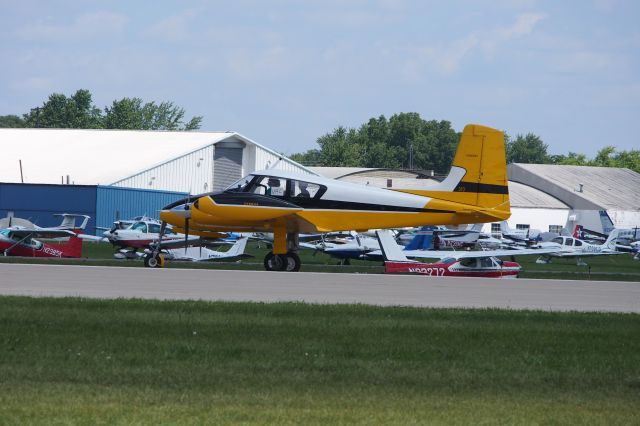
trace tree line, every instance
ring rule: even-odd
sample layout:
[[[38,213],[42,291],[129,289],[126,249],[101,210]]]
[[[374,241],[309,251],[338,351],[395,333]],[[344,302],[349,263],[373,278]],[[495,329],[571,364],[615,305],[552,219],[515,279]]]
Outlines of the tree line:
[[[339,127],[317,139],[318,148],[290,155],[290,159],[309,166],[350,167],[431,170],[438,174],[446,174],[450,168],[460,136],[451,126],[449,121],[425,120],[416,112],[394,114],[388,119],[383,115],[371,118],[358,128]],[[185,110],[168,101],[158,102],[145,102],[139,98],[123,98],[102,109],[95,106],[89,90],[79,89],[70,97],[57,93],[51,94],[42,106],[33,108],[26,114],[0,116],[0,128],[20,127],[153,130],[196,130],[200,128],[202,115],[185,120]],[[562,164],[629,168],[640,173],[640,150],[618,151],[612,146],[603,147],[592,160],[582,154],[570,152],[566,155],[552,155],[548,153],[548,146],[536,134],[530,133],[513,137],[505,133],[508,163]]]
[[[57,93],[51,94],[42,106],[33,108],[27,113],[21,116],[15,115],[0,116],[0,128],[66,128],[89,129],[119,129],[142,130],[181,130],[186,131],[199,129],[202,121],[202,116],[195,116],[185,121],[185,110],[167,101],[158,103],[152,102],[144,102],[139,98],[123,98],[119,100],[114,100],[110,106],[100,109],[93,104],[92,95],[89,90],[81,89],[68,97],[63,94]]]
[[[461,133],[454,130],[449,121],[423,120],[417,112],[395,114],[388,119],[384,115],[370,119],[357,129],[351,128],[339,127],[317,139],[318,148],[299,153],[292,154],[290,158],[302,164],[310,166],[382,168],[401,168],[419,170],[432,170],[437,174],[446,174],[450,168]],[[621,151],[617,152],[614,146],[607,146],[601,149],[593,159],[589,159],[583,154],[570,152],[566,155],[552,155],[548,153],[548,145],[544,143],[540,137],[532,133],[518,134],[513,138],[505,132],[506,154],[508,163],[522,163],[579,165],[628,168],[640,173],[640,150]]]

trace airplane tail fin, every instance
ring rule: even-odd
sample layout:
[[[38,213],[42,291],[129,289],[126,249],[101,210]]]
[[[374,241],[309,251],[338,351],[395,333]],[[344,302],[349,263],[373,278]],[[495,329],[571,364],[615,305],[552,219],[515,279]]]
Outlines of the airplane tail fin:
[[[70,236],[68,241],[65,245],[60,245],[60,248],[63,253],[63,257],[74,258],[78,258],[82,257],[83,240],[78,236],[80,232],[79,230],[74,231],[74,235]]]
[[[248,239],[248,237],[241,237],[237,239],[237,240],[232,246],[226,253],[226,255],[231,256],[241,256],[244,254],[246,247]]]
[[[482,212],[498,220],[505,220],[511,215],[509,199],[505,144],[503,132],[484,126],[471,124],[464,128],[449,174],[444,181],[426,190],[400,189],[402,191],[482,208]]]
[[[618,237],[619,233],[619,229],[613,229],[610,233],[606,241],[602,244],[607,248],[612,250],[616,250],[616,244]]]
[[[576,225],[573,232],[572,237],[578,239],[582,239],[582,231],[583,227],[580,225]]]
[[[410,262],[410,260],[406,257],[402,251],[401,247],[397,244],[392,234],[389,230],[380,230],[376,232],[380,245],[381,250],[385,261],[389,261]]]
[[[87,215],[62,213],[64,214],[54,214],[54,216],[58,216],[62,217],[62,221],[58,228],[63,229],[77,229],[84,230],[90,218],[91,217]],[[83,220],[80,226],[76,226],[76,218],[82,218]]]
[[[406,247],[405,250],[424,250],[433,249],[433,245],[434,231],[435,227],[431,226],[425,226],[420,228],[420,229]]]

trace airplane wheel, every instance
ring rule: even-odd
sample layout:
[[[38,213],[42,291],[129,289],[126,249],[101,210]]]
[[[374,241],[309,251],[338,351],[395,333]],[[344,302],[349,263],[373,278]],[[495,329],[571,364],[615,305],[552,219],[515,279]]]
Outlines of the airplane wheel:
[[[282,271],[285,266],[285,255],[274,255],[271,251],[264,257],[264,264],[265,270],[270,271]]]
[[[283,271],[292,272],[296,272],[300,270],[301,262],[301,261],[298,255],[294,252],[288,252],[285,256],[285,264],[283,270],[282,268]]]
[[[164,266],[164,256],[160,254],[154,256],[152,255],[148,255],[144,257],[144,265],[145,267],[156,268],[160,268]]]

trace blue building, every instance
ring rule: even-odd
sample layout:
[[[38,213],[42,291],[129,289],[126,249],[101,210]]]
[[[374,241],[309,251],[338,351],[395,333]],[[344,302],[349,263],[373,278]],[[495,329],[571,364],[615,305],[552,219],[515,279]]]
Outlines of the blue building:
[[[131,218],[137,216],[146,215],[153,218],[157,218],[161,208],[174,201],[187,197],[187,193],[168,191],[140,189],[94,185],[63,185],[39,184],[0,183],[0,218],[11,214],[16,217],[27,219],[39,226],[55,226],[60,224],[60,218],[52,215],[59,213],[71,213],[87,215],[91,217],[86,230],[88,234],[100,235],[102,231],[96,230],[96,226],[109,228],[114,220]]]

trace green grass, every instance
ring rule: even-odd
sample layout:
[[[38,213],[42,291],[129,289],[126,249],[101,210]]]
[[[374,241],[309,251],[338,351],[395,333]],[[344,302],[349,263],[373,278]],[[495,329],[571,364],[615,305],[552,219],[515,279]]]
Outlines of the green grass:
[[[0,296],[0,424],[204,424],[441,424],[627,424],[640,423],[640,316],[627,314],[560,313],[367,307],[362,305],[329,305],[174,302],[128,300],[44,299]]]
[[[553,259],[552,264],[535,264],[536,256],[517,256],[516,260],[523,266],[523,272],[519,275],[524,278],[543,278],[587,280],[640,281],[640,261],[633,260],[630,254],[590,257],[583,259],[590,265],[590,269],[584,266],[577,266],[575,259]],[[0,263],[46,263],[83,264],[115,266],[143,267],[142,260],[117,260],[113,258],[113,249],[110,244],[104,243],[84,242],[83,259],[41,259],[0,257]],[[338,265],[338,261],[323,253],[310,250],[300,250],[303,272],[329,272],[384,273],[382,262],[358,260],[352,260],[350,265]],[[246,253],[252,256],[239,262],[167,262],[167,267],[172,268],[263,270],[263,259],[268,250],[263,244],[262,248],[252,240],[247,247]]]

